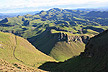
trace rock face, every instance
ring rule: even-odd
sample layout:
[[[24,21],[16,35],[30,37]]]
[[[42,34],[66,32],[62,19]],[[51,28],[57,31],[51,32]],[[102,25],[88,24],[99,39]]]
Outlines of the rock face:
[[[70,42],[77,42],[78,41],[78,42],[85,43],[85,45],[90,38],[89,36],[76,36],[77,35],[70,36],[64,33],[54,33],[53,35],[54,35],[54,37],[57,37],[58,36],[58,41],[65,41],[70,44]],[[51,29],[54,29],[58,31],[65,31],[65,30],[61,30],[62,29],[56,28],[56,27],[48,27],[46,30],[46,31],[49,31],[50,33],[53,34],[51,33]],[[67,32],[67,31],[66,32]]]
[[[70,44],[70,42],[78,42],[76,41],[83,43],[85,43],[85,45],[90,38],[89,36],[70,36],[64,33],[58,33],[59,35],[58,40],[61,41],[65,41]]]
[[[83,42],[81,37],[79,36],[68,36],[68,43],[74,41],[72,42],[80,41],[78,42]]]
[[[60,41],[64,41],[68,42],[68,35],[63,33],[59,33],[58,41],[59,40]]]

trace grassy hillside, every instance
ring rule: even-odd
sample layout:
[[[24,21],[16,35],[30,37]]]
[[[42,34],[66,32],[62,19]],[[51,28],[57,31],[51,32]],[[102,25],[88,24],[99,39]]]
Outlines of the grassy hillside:
[[[49,55],[55,59],[59,61],[63,61],[68,59],[74,56],[76,56],[80,54],[80,53],[84,51],[85,44],[84,43],[80,35],[74,35],[70,33],[66,32],[64,33],[67,33],[68,36],[71,36],[69,37],[74,39],[72,40],[65,39],[65,35],[64,38],[63,35],[61,32],[56,33],[58,32],[54,33],[51,33],[51,30],[47,30],[45,31],[39,35],[38,36],[34,36],[33,38],[28,39],[37,49],[48,55]],[[62,36],[63,38],[61,38]],[[79,40],[80,39],[82,40]]]
[[[80,72],[94,72],[98,70],[101,72],[100,69],[105,67],[106,65],[101,61],[103,60],[104,61],[105,56],[98,55],[100,54],[98,53],[96,55],[98,56],[94,56],[92,57],[91,55],[94,55],[94,54],[91,54],[91,51],[94,53],[97,51],[99,50],[97,49],[98,47],[100,52],[101,47],[103,50],[103,46],[107,45],[107,41],[106,43],[107,38],[105,36],[106,40],[104,41],[100,41],[105,39],[103,37],[96,41],[92,38],[93,45],[90,45],[90,48],[93,48],[95,52],[94,52],[91,50],[90,52],[87,52],[87,56],[80,56],[76,57],[78,55],[82,52],[84,51],[85,44],[86,44],[90,37],[92,37],[102,32],[107,29],[108,29],[108,18],[104,16],[107,15],[108,12],[91,12],[76,10],[63,9],[55,8],[54,8],[47,11],[41,11],[41,12],[34,15],[30,15],[28,14],[23,16],[19,16],[10,18],[6,18],[0,21],[0,32],[1,30],[0,35],[0,58],[9,62],[9,63],[13,63],[15,62],[23,64],[28,66],[37,67],[47,61],[53,61],[54,59],[50,58],[52,57],[54,58],[59,61],[65,61],[65,63],[57,63],[51,66],[50,65],[47,67],[43,67],[50,70],[50,69],[49,66],[51,67],[53,66],[53,68],[51,68],[51,70],[56,71],[64,71],[69,72],[67,71]],[[1,33],[3,32],[7,32],[12,33],[14,34],[10,34],[6,33],[7,34]],[[24,39],[22,39],[25,38],[27,39],[32,43],[30,44],[28,41]],[[84,53],[86,55],[86,51],[89,51],[87,46],[87,48]],[[31,44],[35,45],[35,47],[32,46]],[[36,50],[35,48],[36,47],[39,50]],[[70,58],[73,58],[69,60],[66,60]],[[51,57],[47,56],[48,55],[52,56]],[[88,55],[90,54],[90,56],[89,57]],[[23,38],[21,38],[19,37],[23,37]],[[100,62],[100,66],[99,64]],[[86,71],[85,69],[86,67]]]
[[[83,53],[82,52],[80,56],[75,57],[68,60],[63,63],[56,63],[52,62],[54,63],[49,62],[44,64],[41,66],[39,67],[45,70],[51,71],[54,72],[108,72],[108,41],[107,43],[108,39],[108,30],[106,31],[105,31],[102,33],[90,39],[88,43],[87,42],[85,50]]]
[[[68,59],[72,57],[80,55],[80,53],[84,51],[85,44],[80,42],[72,42],[69,44],[65,42],[57,42],[53,48],[50,53],[50,56],[59,61],[63,61]]]
[[[14,35],[10,33],[6,33],[0,32],[0,59],[6,60],[7,61],[12,64],[15,63],[23,64],[29,66],[33,67],[37,67],[43,63],[47,61],[54,61],[54,59],[46,55],[39,51],[26,40],[20,37]]]
[[[108,29],[107,18],[100,17],[91,17],[86,15],[90,13],[91,12],[77,10],[62,9],[58,8],[54,8],[47,11],[42,11],[34,15],[26,14],[28,15],[14,17],[10,18],[6,18],[1,21],[0,22],[0,31],[5,32],[13,33],[14,34],[27,39],[39,50],[43,52],[48,55],[52,56],[53,57],[57,60],[63,61],[69,58],[80,54],[84,49],[84,44],[85,43],[86,43],[88,39],[86,40],[82,40],[85,42],[84,43],[77,41],[76,43],[73,39],[71,43],[71,40],[67,42],[63,40],[59,41],[59,34],[61,33],[68,34],[66,35],[70,36],[70,40],[72,38],[76,40],[77,40],[77,37],[79,37],[79,40],[82,39],[82,35],[87,37],[83,37],[84,38],[88,37],[86,36],[92,37],[100,33],[107,29]],[[48,30],[49,28],[53,28],[51,30],[52,33],[50,33],[46,32],[47,28]],[[96,13],[97,12],[94,12],[90,14],[92,15],[91,16]],[[106,11],[105,14],[107,13]],[[68,49],[65,49],[66,48]],[[65,50],[67,51],[64,51]]]

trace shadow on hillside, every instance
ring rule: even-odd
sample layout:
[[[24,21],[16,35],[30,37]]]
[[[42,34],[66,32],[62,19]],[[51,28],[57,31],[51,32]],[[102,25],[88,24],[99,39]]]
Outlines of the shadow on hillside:
[[[73,57],[69,59],[64,61],[65,62],[47,62],[38,67],[38,68],[46,71],[56,72],[60,71],[57,69],[58,66],[65,63],[70,61],[74,61],[75,59],[75,61],[80,59],[78,58],[82,58],[79,56],[75,56],[77,57]],[[56,69],[56,70],[55,71],[55,69]],[[61,71],[62,71],[62,70],[61,69]]]
[[[47,71],[53,71],[53,69],[57,67],[59,64],[64,63],[62,62],[47,62],[38,67],[40,69]]]
[[[45,31],[38,35],[27,39],[27,40],[39,50],[44,53],[48,55],[52,49],[58,41],[58,38],[59,34],[51,34],[51,32],[47,30],[45,30]]]

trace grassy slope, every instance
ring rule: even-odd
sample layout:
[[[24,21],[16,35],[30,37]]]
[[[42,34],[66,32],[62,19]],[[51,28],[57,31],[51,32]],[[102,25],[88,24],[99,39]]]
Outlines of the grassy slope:
[[[84,48],[85,44],[80,42],[72,42],[69,44],[65,42],[57,42],[53,49],[51,50],[50,55],[51,56],[55,59],[59,61],[63,61],[75,56],[79,55],[81,51],[82,53],[84,50]]]
[[[4,33],[0,32],[0,59],[2,59],[8,61],[10,63],[15,63],[15,62],[24,64],[29,66],[36,67],[37,67],[43,63],[47,61],[54,61],[54,59],[44,54],[39,51],[26,40],[20,37],[13,35],[14,34]]]
[[[34,37],[28,40],[35,46],[37,47],[35,48],[37,48],[41,51],[51,56],[55,59],[59,61],[63,61],[68,59],[72,57],[81,54],[79,53],[84,51],[85,44],[80,42],[72,42],[69,44],[65,41],[58,41],[58,37],[59,37],[57,33],[49,33],[48,31],[44,31],[43,33],[38,36]]]
[[[29,41],[41,51],[47,54],[49,54],[52,48],[53,46],[54,48],[54,46],[57,41],[57,37],[54,38],[53,35],[52,36],[49,32],[45,31],[39,35],[29,39]]]
[[[63,63],[47,63],[43,65],[44,67],[44,69],[54,72],[108,72],[108,41],[107,43],[108,39],[108,30],[104,32],[90,39],[90,40],[86,46],[85,52],[83,53],[79,56],[72,58],[68,60]],[[39,67],[42,68],[42,67],[43,66]],[[52,65],[52,69],[51,67]]]

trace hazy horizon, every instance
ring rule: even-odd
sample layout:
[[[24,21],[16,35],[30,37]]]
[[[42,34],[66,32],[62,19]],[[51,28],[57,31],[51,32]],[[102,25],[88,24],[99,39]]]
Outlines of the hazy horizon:
[[[71,9],[86,8],[107,8],[108,4],[107,6],[108,0],[85,0],[87,1],[79,0],[67,0],[69,1],[65,0],[17,0],[19,1],[15,0],[14,1],[12,0],[1,0],[0,3],[0,13],[12,13],[27,12],[38,11],[51,9],[52,8],[56,8]]]

